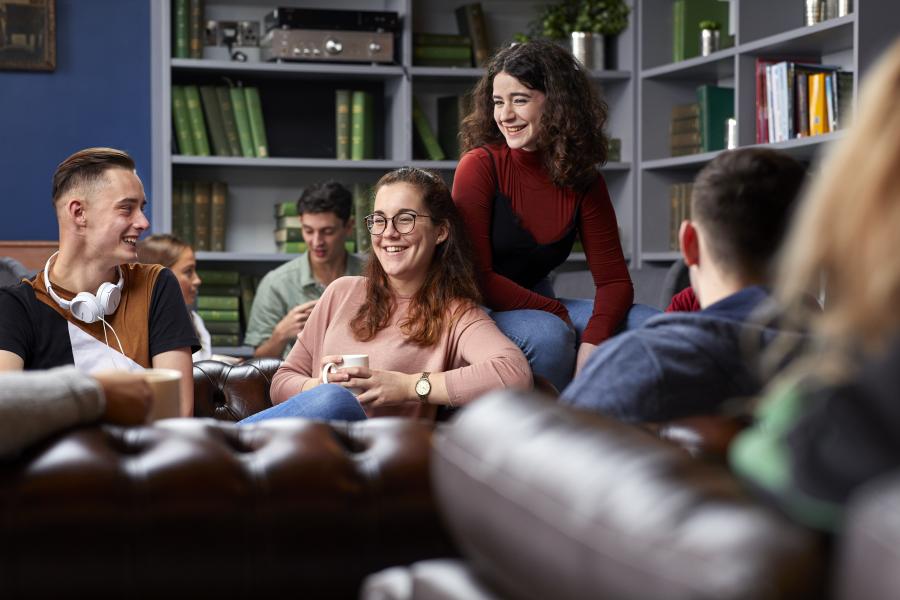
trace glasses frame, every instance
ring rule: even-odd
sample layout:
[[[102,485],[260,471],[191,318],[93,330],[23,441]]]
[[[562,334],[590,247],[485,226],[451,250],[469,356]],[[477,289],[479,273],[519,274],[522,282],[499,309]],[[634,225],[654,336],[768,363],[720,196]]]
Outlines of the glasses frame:
[[[388,217],[380,213],[371,213],[364,218],[365,225],[370,234],[374,236],[382,236],[387,230],[387,223],[390,222],[396,232],[401,235],[405,235],[413,232],[418,218],[427,218],[435,220],[433,216],[424,214],[419,214],[411,210],[399,212],[392,217]],[[402,231],[398,228],[396,219],[402,216],[409,216],[413,217],[412,225],[408,231]],[[369,220],[375,217],[380,217],[385,220],[384,227],[379,233],[375,233]]]

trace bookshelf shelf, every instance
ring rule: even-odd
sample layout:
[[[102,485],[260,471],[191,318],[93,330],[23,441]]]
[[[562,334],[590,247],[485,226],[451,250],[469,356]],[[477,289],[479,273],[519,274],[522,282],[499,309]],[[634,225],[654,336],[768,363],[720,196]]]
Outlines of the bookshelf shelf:
[[[354,64],[279,62],[243,62],[201,59],[173,59],[171,63],[172,69],[181,72],[207,72],[215,74],[232,74],[260,76],[280,76],[294,78],[299,76],[308,75],[324,79],[333,79],[358,78],[374,80],[393,78],[405,75],[403,67],[394,65],[372,64]]]
[[[717,156],[721,151],[715,151],[682,156],[643,161],[642,168],[645,170],[686,169],[684,168],[692,169],[705,164]]]
[[[286,158],[282,157],[260,158],[220,157],[205,157],[182,155],[172,155],[172,165],[212,166],[237,168],[292,169],[353,170],[378,171],[382,172],[408,165],[411,161],[373,159],[367,160],[348,160],[305,158]],[[456,168],[454,162],[452,168]]]
[[[681,253],[674,251],[667,251],[665,252],[646,252],[642,254],[642,259],[647,262],[672,262],[681,257]]]
[[[817,56],[854,48],[854,33],[855,13],[843,17],[829,20],[810,26],[799,27],[791,30],[742,44],[739,51],[744,54],[756,54],[765,53],[798,55],[809,54]]]
[[[734,57],[738,51],[733,47],[720,50],[707,56],[703,56],[647,69],[641,72],[641,79],[687,79],[726,78],[734,75]]]

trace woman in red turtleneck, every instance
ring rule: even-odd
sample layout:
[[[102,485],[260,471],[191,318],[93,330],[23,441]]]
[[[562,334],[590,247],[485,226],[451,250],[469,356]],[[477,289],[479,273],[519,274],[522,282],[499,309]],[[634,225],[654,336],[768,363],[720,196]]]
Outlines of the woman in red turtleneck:
[[[603,131],[608,111],[582,69],[569,52],[550,42],[533,41],[503,49],[493,57],[484,76],[473,91],[474,107],[461,126],[464,153],[456,170],[452,193],[472,238],[476,268],[484,299],[500,329],[523,349],[534,371],[561,389],[571,380],[573,366],[581,367],[595,346],[612,335],[632,308],[633,289],[619,239],[616,217],[604,181],[597,168],[607,157],[607,139]],[[581,237],[596,289],[594,300],[557,299],[546,276],[568,257],[577,233]]]

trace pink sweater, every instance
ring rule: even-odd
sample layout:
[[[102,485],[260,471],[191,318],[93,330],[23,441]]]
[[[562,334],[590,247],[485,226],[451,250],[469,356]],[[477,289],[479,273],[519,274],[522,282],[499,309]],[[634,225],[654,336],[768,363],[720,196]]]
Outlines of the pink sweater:
[[[388,325],[370,341],[362,342],[354,339],[349,323],[365,299],[365,281],[363,277],[349,276],[340,278],[329,285],[313,311],[286,360],[272,380],[271,396],[273,403],[280,403],[297,394],[305,381],[312,377],[318,378],[322,356],[337,354],[368,354],[370,368],[408,373],[444,372],[448,392],[454,405],[464,404],[491,390],[506,387],[530,388],[532,383],[530,367],[519,348],[501,333],[491,318],[482,309],[474,308],[459,318],[435,346],[424,348],[407,341],[397,325],[406,317],[410,298],[397,297],[397,306]],[[434,418],[436,405],[425,405],[416,403],[366,410],[370,417],[393,415]]]

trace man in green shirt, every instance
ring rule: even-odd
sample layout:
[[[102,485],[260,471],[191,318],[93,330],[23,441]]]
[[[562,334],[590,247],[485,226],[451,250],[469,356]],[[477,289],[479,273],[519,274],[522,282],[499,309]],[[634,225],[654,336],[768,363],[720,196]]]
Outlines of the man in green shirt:
[[[345,240],[355,231],[351,213],[353,202],[352,194],[338,182],[330,181],[323,184],[312,185],[303,192],[297,204],[302,227],[302,234],[308,249],[301,256],[269,272],[261,281],[255,296],[245,337],[245,344],[255,347],[254,357],[286,357],[318,299],[330,283],[341,276],[362,274],[363,260],[346,251]]]

